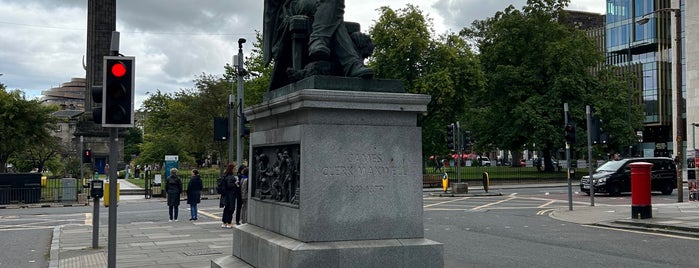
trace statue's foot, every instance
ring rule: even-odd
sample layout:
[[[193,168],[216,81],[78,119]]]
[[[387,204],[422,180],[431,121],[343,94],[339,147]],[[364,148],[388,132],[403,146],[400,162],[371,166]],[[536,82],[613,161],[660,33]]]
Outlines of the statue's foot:
[[[309,47],[309,56],[312,61],[327,60],[331,59],[330,58],[330,50],[325,43],[319,40],[316,40],[312,41]]]
[[[349,77],[358,77],[366,79],[370,79],[373,78],[374,73],[373,69],[372,69],[360,64],[356,64],[351,68],[349,73],[348,74]]]

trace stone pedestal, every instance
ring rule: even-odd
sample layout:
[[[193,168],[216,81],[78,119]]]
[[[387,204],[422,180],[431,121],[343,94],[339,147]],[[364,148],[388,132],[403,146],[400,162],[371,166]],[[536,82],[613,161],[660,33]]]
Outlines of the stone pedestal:
[[[417,114],[425,111],[430,96],[404,93],[372,92],[316,89],[312,84],[305,89],[298,89],[245,110],[245,114],[253,124],[254,131],[251,135],[251,158],[262,150],[276,147],[297,148],[299,182],[293,202],[283,202],[258,196],[248,199],[248,223],[233,229],[233,257],[237,262],[222,260],[218,263],[237,263],[241,260],[254,267],[443,267],[443,244],[424,239],[421,167],[421,131],[417,124]],[[251,194],[258,193],[260,172],[255,159],[251,159]]]
[[[468,193],[468,183],[451,183],[452,193],[455,194],[464,194]]]

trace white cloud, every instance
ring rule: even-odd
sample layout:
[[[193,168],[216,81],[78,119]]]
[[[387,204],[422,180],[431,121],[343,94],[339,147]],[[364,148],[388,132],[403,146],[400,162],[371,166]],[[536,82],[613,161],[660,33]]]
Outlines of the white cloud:
[[[136,57],[137,104],[142,102],[146,92],[162,91],[169,92],[192,87],[195,76],[203,73],[221,75],[224,65],[232,61],[232,55],[237,52],[237,39],[245,37],[248,41],[243,50],[249,51],[255,38],[255,31],[262,28],[263,0],[203,0],[199,1],[177,0],[147,0],[143,1],[117,1],[117,30],[121,32],[120,53]],[[84,77],[85,73],[82,67],[82,58],[86,53],[87,0],[0,0],[0,64],[1,82],[11,89],[19,88],[29,96],[39,96],[40,92],[68,81],[73,77]],[[467,0],[347,0],[345,19],[360,22],[365,32],[379,17],[378,7],[387,6],[397,10],[409,4],[415,5],[433,20],[436,32],[457,31],[468,26],[476,19],[484,19],[511,4],[520,9],[527,0],[493,1]],[[573,0],[569,9],[604,13],[604,1],[595,0]]]

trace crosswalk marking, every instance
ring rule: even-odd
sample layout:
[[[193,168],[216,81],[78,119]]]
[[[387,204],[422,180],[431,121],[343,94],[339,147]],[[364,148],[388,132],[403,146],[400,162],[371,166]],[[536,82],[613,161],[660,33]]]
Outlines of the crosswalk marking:
[[[506,199],[495,202],[490,203],[480,206],[472,208],[472,210],[477,210],[485,208],[492,206],[509,201],[517,198],[513,196]]]

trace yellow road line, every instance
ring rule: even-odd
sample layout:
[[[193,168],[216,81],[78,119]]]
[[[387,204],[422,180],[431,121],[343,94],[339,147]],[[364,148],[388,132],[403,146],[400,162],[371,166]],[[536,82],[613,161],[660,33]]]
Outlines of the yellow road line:
[[[214,214],[213,214],[203,211],[201,211],[201,210],[196,213],[200,214],[210,217],[214,219],[220,219],[222,218],[218,216]]]
[[[536,207],[539,208],[544,208],[551,204],[556,202],[556,200],[552,200],[546,203],[541,205],[542,206]]]

